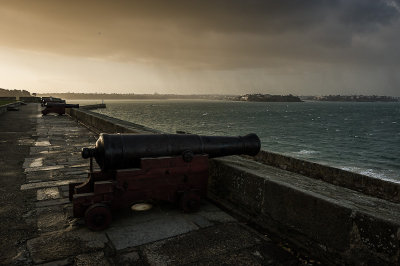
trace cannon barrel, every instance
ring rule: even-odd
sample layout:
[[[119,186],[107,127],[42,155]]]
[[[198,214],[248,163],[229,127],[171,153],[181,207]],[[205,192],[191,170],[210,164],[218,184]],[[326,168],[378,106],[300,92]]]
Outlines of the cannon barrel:
[[[259,152],[261,145],[260,141],[257,135],[252,133],[245,136],[232,137],[226,136],[204,136],[188,134],[108,134],[102,133],[96,143],[95,148],[86,148],[82,149],[82,158],[94,157],[102,170],[112,170],[139,167],[140,162],[140,158],[171,156],[183,155],[188,153],[197,154],[208,154],[210,158],[232,155],[246,154],[247,155],[255,155]]]

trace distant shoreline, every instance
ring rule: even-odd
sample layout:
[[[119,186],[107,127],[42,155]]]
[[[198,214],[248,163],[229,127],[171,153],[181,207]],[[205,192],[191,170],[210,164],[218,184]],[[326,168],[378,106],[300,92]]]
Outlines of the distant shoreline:
[[[171,94],[160,94],[156,93],[152,94],[138,94],[130,93],[126,94],[108,93],[43,93],[30,95],[30,92],[26,91],[10,90],[0,89],[0,100],[5,100],[11,97],[15,100],[20,97],[28,98],[41,97],[54,97],[69,100],[208,100],[231,101],[264,102],[301,102],[305,101],[322,102],[400,102],[400,97],[369,95],[336,95],[314,96],[296,96],[291,94],[285,95],[280,95],[262,94],[258,93],[254,94],[237,95],[215,94],[193,94],[189,95]]]
[[[282,95],[256,94],[236,95],[214,95],[210,94],[198,95],[188,95],[166,94],[101,94],[69,93],[50,93],[46,94],[37,94],[38,97],[52,96],[68,100],[209,100],[232,101],[263,102],[304,102],[302,101],[311,102],[400,102],[400,97],[382,96],[350,95],[352,96],[341,95],[317,96],[304,96]]]

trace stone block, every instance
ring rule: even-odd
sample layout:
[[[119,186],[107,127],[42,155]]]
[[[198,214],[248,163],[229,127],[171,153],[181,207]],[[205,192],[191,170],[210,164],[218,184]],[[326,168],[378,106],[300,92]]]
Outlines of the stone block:
[[[86,179],[85,178],[81,178],[79,179],[75,179],[61,180],[53,181],[41,182],[37,182],[29,183],[21,185],[21,190],[35,189],[42,188],[52,187],[59,186],[67,185],[70,183],[77,183],[86,181]]]
[[[208,227],[213,225],[213,223],[209,220],[203,216],[199,214],[195,213],[191,214],[186,214],[184,215],[185,219],[186,219],[198,226],[198,227],[203,228]]]
[[[106,266],[111,265],[105,257],[103,252],[96,252],[94,253],[82,254],[75,257],[74,265],[79,266]]]
[[[314,241],[338,250],[343,251],[349,248],[350,242],[350,233],[352,226],[351,213],[353,212],[349,209],[343,208],[336,203],[320,197],[315,197],[300,190],[270,182],[266,182],[264,190],[264,201],[262,213],[278,223],[283,227],[289,228],[307,236]]]
[[[67,216],[64,211],[64,209],[60,206],[53,206],[49,207],[39,208],[36,210],[37,216],[37,226],[38,230],[42,233],[46,232],[57,231],[66,228],[68,224],[67,217]]]
[[[117,259],[117,265],[142,265],[143,263],[140,258],[139,254],[135,251],[132,251],[127,253],[119,255]]]
[[[41,208],[39,207],[44,207],[60,205],[66,204],[70,203],[69,198],[61,198],[59,199],[49,200],[36,202],[36,207]]]
[[[45,200],[56,199],[60,198],[60,194],[58,188],[56,187],[49,187],[51,188],[46,188],[38,189],[37,192],[37,200],[40,201]]]
[[[131,226],[117,227],[113,227],[107,230],[106,233],[116,249],[118,251],[126,248],[139,246],[141,245],[160,240],[179,235],[198,229],[198,227],[181,217],[166,217],[164,216],[159,219],[153,220],[143,223]]]
[[[66,259],[54,261],[46,263],[40,264],[37,265],[41,266],[67,266],[72,265],[74,261],[73,258],[66,258]]]
[[[59,231],[42,235],[36,238],[27,241],[27,246],[34,263],[42,263],[59,260],[85,253],[95,252],[104,248],[105,244],[108,240],[104,233],[92,232],[87,229],[79,229],[81,230],[63,231]]]
[[[196,264],[197,261],[207,259],[211,260],[217,256],[228,253],[235,253],[239,251],[262,243],[262,239],[238,224],[229,224],[225,225],[215,226],[193,232],[177,237],[161,241],[146,245],[142,248],[143,253],[150,265],[183,265],[192,263]]]
[[[232,222],[236,222],[237,220],[228,214],[222,211],[205,211],[201,210],[196,213],[197,216],[200,216],[204,218],[209,221],[213,222],[224,223]]]

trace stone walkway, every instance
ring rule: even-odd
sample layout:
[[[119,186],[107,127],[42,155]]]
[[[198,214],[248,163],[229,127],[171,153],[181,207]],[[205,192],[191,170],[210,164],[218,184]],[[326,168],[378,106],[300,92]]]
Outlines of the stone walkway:
[[[66,265],[181,265],[185,264],[208,265],[226,264],[231,265],[288,265],[298,265],[299,260],[272,242],[268,237],[253,230],[207,201],[204,201],[199,212],[185,215],[173,206],[166,204],[157,205],[147,212],[134,212],[130,210],[124,210],[115,214],[110,228],[101,232],[92,232],[85,227],[83,220],[72,217],[72,206],[68,199],[68,183],[86,180],[89,166],[88,161],[81,158],[80,150],[84,147],[94,146],[97,136],[67,116],[43,116],[37,115],[35,133],[28,142],[31,146],[23,164],[26,182],[20,186],[22,192],[36,195],[33,207],[22,216],[37,230],[32,237],[20,244],[25,255],[15,260],[15,264]],[[39,115],[40,106],[36,108]]]

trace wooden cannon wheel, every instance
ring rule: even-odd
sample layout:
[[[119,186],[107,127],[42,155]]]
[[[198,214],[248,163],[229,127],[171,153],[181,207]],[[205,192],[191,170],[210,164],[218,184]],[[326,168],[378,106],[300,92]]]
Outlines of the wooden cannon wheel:
[[[110,224],[112,220],[112,215],[110,209],[106,204],[98,203],[90,206],[85,212],[85,222],[89,229],[96,231],[98,231],[106,229]]]

